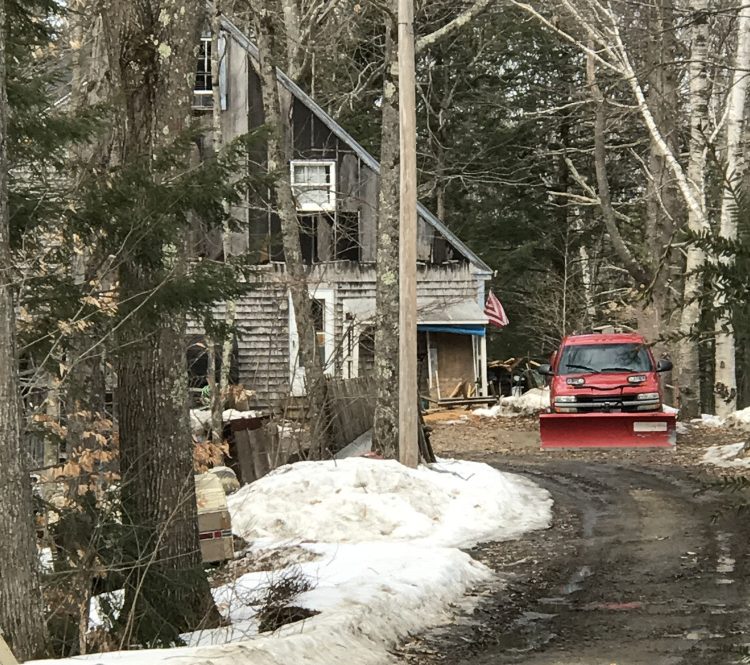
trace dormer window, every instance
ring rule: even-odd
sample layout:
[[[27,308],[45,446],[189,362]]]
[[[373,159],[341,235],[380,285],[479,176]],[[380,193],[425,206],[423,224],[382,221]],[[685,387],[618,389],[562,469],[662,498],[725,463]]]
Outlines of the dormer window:
[[[298,211],[305,212],[336,211],[336,165],[335,161],[313,160],[296,160],[291,162],[291,184]]]

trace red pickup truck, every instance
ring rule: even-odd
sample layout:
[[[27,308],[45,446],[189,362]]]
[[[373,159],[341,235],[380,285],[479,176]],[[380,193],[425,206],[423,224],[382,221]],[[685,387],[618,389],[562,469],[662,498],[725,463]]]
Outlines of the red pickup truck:
[[[549,364],[540,366],[539,372],[550,377],[550,410],[540,416],[542,448],[606,447],[667,447],[675,444],[676,418],[674,413],[665,411],[658,377],[658,373],[670,370],[673,366],[669,360],[656,361],[644,338],[636,333],[595,333],[567,336]]]

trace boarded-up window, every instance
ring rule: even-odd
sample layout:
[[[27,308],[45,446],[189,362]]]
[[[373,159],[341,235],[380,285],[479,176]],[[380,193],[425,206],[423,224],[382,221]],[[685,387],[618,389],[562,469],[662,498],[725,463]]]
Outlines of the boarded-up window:
[[[338,213],[335,224],[336,244],[336,259],[341,260],[360,261],[359,220],[359,213]]]
[[[318,261],[317,244],[317,216],[313,215],[299,217],[300,235],[300,244],[304,263],[311,264]]]
[[[298,217],[300,228],[300,238],[303,261],[307,264],[320,263],[335,260],[345,260],[358,261],[360,257],[359,230],[359,218],[358,213],[340,213],[336,215],[321,213],[313,215],[302,215]]]

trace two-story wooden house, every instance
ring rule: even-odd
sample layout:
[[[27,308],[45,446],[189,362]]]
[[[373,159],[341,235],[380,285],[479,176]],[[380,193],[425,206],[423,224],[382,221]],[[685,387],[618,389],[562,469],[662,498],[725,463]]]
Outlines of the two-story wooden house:
[[[300,220],[304,258],[309,267],[309,283],[322,361],[328,374],[347,379],[368,374],[373,365],[373,318],[375,310],[375,248],[379,165],[375,159],[289,78],[279,71],[278,82],[291,96],[290,130],[294,155],[289,167]],[[490,268],[425,207],[420,205],[418,235],[418,309],[422,391],[445,397],[463,380],[477,387],[478,394],[486,394],[485,284],[492,274]],[[233,252],[249,252],[257,264],[257,287],[237,303],[237,343],[240,382],[257,391],[260,398],[270,402],[303,392],[303,370],[297,362],[298,340],[289,296],[286,288],[278,219],[269,205],[260,210],[255,203],[234,210],[246,231],[232,237]],[[227,18],[223,18],[220,39],[220,93],[224,139],[228,141],[264,123],[256,46]],[[202,42],[194,104],[195,111],[211,110],[210,37]]]

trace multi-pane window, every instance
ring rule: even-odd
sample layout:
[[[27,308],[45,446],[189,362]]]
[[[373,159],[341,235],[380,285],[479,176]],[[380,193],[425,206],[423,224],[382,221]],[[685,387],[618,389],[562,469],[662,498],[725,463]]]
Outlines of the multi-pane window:
[[[212,41],[211,37],[201,37],[198,54],[194,92],[195,96],[201,96],[210,97],[213,93],[213,84],[211,71]]]
[[[334,211],[336,207],[336,196],[335,161],[311,160],[309,161],[291,161],[291,180],[292,188],[298,210],[311,212],[316,211]]]

